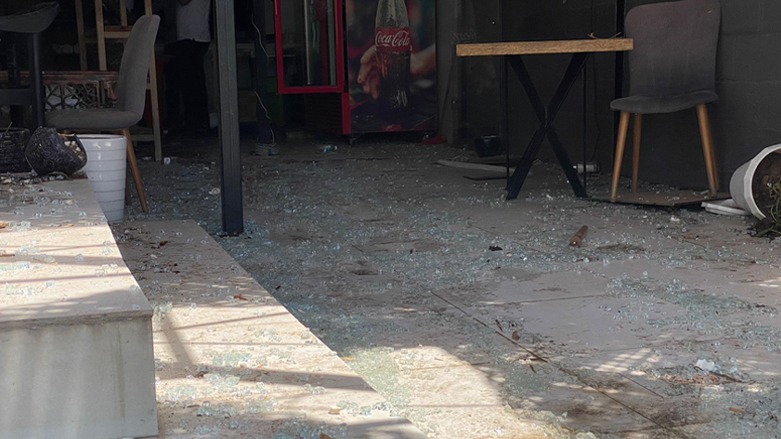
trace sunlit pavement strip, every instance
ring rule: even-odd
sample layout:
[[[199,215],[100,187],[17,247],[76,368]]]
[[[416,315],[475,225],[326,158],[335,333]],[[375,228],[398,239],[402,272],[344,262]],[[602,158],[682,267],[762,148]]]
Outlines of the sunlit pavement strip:
[[[422,438],[426,437],[370,387],[261,287],[194,222],[128,222],[115,227],[123,256],[155,308],[153,317],[156,371],[161,438],[315,438],[319,439],[374,438]]]

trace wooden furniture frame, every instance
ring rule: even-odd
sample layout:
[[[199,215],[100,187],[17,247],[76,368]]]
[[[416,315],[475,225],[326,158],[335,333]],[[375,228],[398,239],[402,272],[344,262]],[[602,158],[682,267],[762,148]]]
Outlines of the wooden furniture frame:
[[[116,86],[118,78],[118,72],[106,71],[44,71],[42,77],[44,96],[44,106],[46,111],[61,109],[88,108],[96,108],[113,107],[116,100]],[[9,75],[7,71],[0,71],[0,84],[5,84],[9,82]],[[22,83],[29,83],[29,71],[21,71],[19,77]]]
[[[125,0],[119,0],[120,16],[121,25],[117,26],[108,26],[104,25],[103,5],[102,0],[94,0],[95,7],[97,39],[99,70],[103,71],[107,70],[106,44],[107,39],[125,40],[129,36],[131,28],[128,24],[126,2]],[[163,161],[162,154],[162,144],[156,63],[153,55],[150,67],[149,81],[146,88],[150,91],[153,127],[151,135],[138,133],[133,135],[137,141],[153,141],[155,146],[155,160],[159,162]],[[86,47],[86,42],[84,34],[83,0],[75,0],[80,54],[81,70],[87,70]],[[152,15],[152,0],[144,0],[145,14]]]
[[[706,104],[700,104],[696,108],[709,187],[710,196],[718,195],[719,186],[716,161],[714,151],[711,127]],[[626,143],[631,113],[626,111],[621,111],[616,148],[616,155],[614,163],[610,197],[610,202],[616,202],[618,195],[618,190],[620,179],[620,175]],[[642,114],[634,114],[633,139],[632,183],[631,188],[633,193],[637,193],[639,176],[640,154],[642,127]]]

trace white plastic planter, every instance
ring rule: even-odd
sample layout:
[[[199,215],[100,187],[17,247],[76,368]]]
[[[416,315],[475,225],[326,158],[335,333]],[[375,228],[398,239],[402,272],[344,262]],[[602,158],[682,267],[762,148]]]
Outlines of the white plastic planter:
[[[764,149],[750,161],[738,168],[733,175],[730,184],[730,192],[733,199],[740,207],[749,212],[759,219],[765,219],[765,214],[761,212],[754,199],[752,185],[755,173],[761,162],[769,155],[775,153],[781,153],[781,144],[777,144]]]
[[[87,153],[88,163],[83,169],[86,173],[100,205],[108,221],[113,222],[122,221],[124,214],[124,210],[126,175],[126,152],[127,145],[125,136],[113,135],[87,134],[78,136]]]

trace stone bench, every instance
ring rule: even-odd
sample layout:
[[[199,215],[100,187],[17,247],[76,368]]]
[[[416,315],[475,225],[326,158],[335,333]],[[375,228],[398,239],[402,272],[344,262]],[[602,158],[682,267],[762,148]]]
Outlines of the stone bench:
[[[158,434],[151,319],[153,310],[123,261],[110,230],[87,180],[49,182],[27,187],[0,185],[0,335],[0,437],[18,439],[105,439],[152,436]]]

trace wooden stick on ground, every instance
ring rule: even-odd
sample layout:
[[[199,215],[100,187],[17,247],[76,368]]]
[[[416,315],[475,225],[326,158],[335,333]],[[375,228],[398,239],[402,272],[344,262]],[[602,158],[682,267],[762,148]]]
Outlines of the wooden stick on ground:
[[[570,240],[569,245],[571,246],[580,247],[582,244],[582,240],[586,238],[585,237],[588,231],[588,226],[584,225],[579,230]]]

